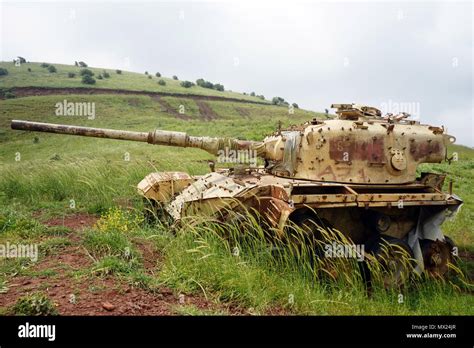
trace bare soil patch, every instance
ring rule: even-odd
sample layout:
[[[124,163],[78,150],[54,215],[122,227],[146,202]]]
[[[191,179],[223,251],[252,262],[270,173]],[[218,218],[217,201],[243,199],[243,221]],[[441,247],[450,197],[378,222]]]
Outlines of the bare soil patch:
[[[92,227],[98,219],[96,216],[88,214],[82,213],[77,214],[69,215],[62,217],[57,217],[46,220],[43,224],[47,226],[64,226],[73,230],[78,231],[88,227]]]
[[[152,98],[160,104],[162,108],[162,111],[170,114],[179,119],[188,120],[192,118],[188,116],[180,113],[172,107],[169,103],[162,99],[161,100],[161,96],[153,96]]]
[[[216,304],[199,295],[187,294],[178,294],[166,287],[161,287],[152,291],[136,286],[116,276],[100,276],[92,272],[93,260],[81,243],[83,237],[81,232],[84,228],[93,226],[98,217],[86,214],[76,214],[68,216],[52,218],[42,222],[47,226],[66,226],[73,231],[66,236],[71,240],[72,244],[64,247],[54,254],[42,258],[28,269],[29,275],[14,276],[7,280],[8,291],[0,295],[0,307],[11,307],[21,297],[34,292],[41,291],[47,295],[57,307],[59,315],[176,315],[181,306],[193,306],[201,310],[215,310],[226,313],[243,314],[239,309]],[[156,270],[157,263],[162,257],[151,244],[144,240],[134,240],[135,244],[141,252],[145,269],[152,274]],[[37,216],[42,216],[40,211]]]

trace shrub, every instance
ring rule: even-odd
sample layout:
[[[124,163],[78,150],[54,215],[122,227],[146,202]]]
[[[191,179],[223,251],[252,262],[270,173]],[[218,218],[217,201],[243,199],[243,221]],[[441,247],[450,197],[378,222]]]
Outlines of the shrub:
[[[83,75],[82,79],[82,83],[87,84],[95,84],[96,82],[96,80],[90,75]]]
[[[220,91],[224,91],[224,86],[220,84],[215,84],[214,87],[214,89]]]
[[[196,82],[197,85],[203,87],[203,86],[205,82],[205,80],[201,78],[199,79],[197,79]]]
[[[8,70],[4,68],[0,68],[0,76],[8,75]]]
[[[56,73],[57,71],[56,67],[52,65],[51,65],[48,67],[48,71],[51,73]]]
[[[94,73],[89,69],[81,69],[80,74],[81,76],[85,76],[87,75],[92,77],[93,75],[94,77]]]
[[[86,62],[81,61],[78,62],[78,63],[80,67],[84,67],[85,68],[89,66],[85,63]]]
[[[166,82],[162,79],[161,78],[158,82],[159,85],[164,86],[166,85]]]
[[[49,64],[47,63],[43,63],[39,66],[43,68],[48,68],[49,66]]]
[[[150,75],[147,76],[149,77],[147,78],[152,79],[152,76]]]
[[[68,72],[68,76],[69,78],[73,78],[77,75],[76,74],[72,72]]]
[[[251,96],[255,97],[256,96],[255,92],[251,92],[250,95]]]
[[[26,69],[29,71],[27,72],[31,72],[32,71],[31,68]]]
[[[189,88],[195,85],[193,82],[189,81],[182,81],[180,84],[181,86],[185,88]]]
[[[297,103],[292,103],[292,106],[296,109],[300,108],[299,107]]]
[[[145,71],[145,75],[148,75],[148,71]]]
[[[97,79],[98,79],[102,80],[103,78],[103,77],[100,73],[97,77]]]
[[[12,308],[13,313],[16,315],[39,316],[58,315],[57,310],[55,306],[49,298],[45,294],[38,292],[26,295],[18,299],[18,300]]]
[[[116,72],[118,74],[122,74],[122,71],[119,69],[117,69]]]
[[[4,97],[7,99],[12,99],[16,97],[14,93],[9,91],[7,91],[4,93]]]
[[[157,77],[161,77],[161,75],[158,71],[155,75]]]
[[[257,97],[263,100],[265,100],[265,97],[262,95],[258,95]]]
[[[104,78],[110,78],[110,74],[106,71],[104,70],[102,75],[103,75]]]
[[[174,75],[172,77],[174,80],[178,80],[178,77],[175,75]]]

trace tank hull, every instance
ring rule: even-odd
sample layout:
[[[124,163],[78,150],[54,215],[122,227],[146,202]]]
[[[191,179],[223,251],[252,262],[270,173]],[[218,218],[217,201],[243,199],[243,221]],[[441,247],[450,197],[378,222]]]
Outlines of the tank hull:
[[[298,224],[309,217],[317,222],[321,221],[344,234],[355,244],[364,244],[381,235],[406,241],[412,249],[422,271],[424,267],[423,253],[419,242],[425,240],[444,242],[445,239],[440,227],[444,220],[458,210],[462,202],[455,194],[441,191],[445,176],[425,173],[415,182],[403,185],[365,185],[307,181],[274,176],[262,170],[246,170],[239,172],[223,170],[200,176],[191,176],[185,173],[173,172],[150,173],[138,186],[138,190],[146,199],[157,202],[163,213],[174,222],[178,222],[187,217],[199,215],[219,219],[224,222],[231,216],[227,212],[241,210],[257,211],[274,235],[285,236],[285,227],[292,223]]]

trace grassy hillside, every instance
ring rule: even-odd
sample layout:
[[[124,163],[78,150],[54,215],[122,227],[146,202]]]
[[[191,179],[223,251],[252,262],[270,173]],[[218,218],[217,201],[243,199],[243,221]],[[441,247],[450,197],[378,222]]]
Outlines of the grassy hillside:
[[[207,95],[233,98],[252,101],[266,102],[258,98],[236,92],[224,91],[223,92],[198,86],[186,88],[180,86],[181,81],[187,80],[185,76],[180,76],[180,80],[175,80],[170,77],[155,77],[156,71],[149,71],[150,78],[143,73],[139,73],[123,71],[119,75],[115,69],[108,69],[89,67],[87,68],[95,73],[96,83],[92,85],[82,83],[80,73],[81,68],[73,65],[53,64],[58,71],[54,73],[50,73],[47,68],[41,67],[41,63],[25,63],[18,67],[12,62],[0,62],[0,68],[4,68],[8,70],[9,74],[0,78],[0,87],[6,88],[19,87],[28,87],[32,86],[36,87],[77,88],[97,88],[120,89],[138,91],[161,92],[183,94]],[[104,70],[110,74],[110,78],[97,79],[98,74],[103,74]],[[162,78],[167,84],[163,87],[157,83]],[[68,77],[68,73],[74,73],[75,77],[72,78]]]
[[[136,193],[136,185],[148,172],[172,170],[201,174],[209,171],[207,161],[211,156],[201,150],[174,148],[122,141],[12,131],[9,127],[11,118],[131,130],[147,131],[156,128],[185,131],[192,135],[226,136],[257,140],[274,130],[280,121],[284,125],[301,123],[321,114],[298,109],[291,115],[285,107],[213,100],[204,102],[183,97],[154,97],[134,95],[48,95],[0,100],[0,243],[38,243],[41,251],[39,261],[0,259],[0,313],[17,313],[14,304],[26,293],[40,291],[56,304],[61,314],[83,313],[78,308],[86,302],[85,313],[99,313],[90,306],[112,296],[107,289],[126,286],[152,300],[162,297],[164,286],[172,292],[170,314],[367,314],[371,315],[390,314],[408,315],[473,314],[474,298],[468,278],[457,276],[448,281],[420,280],[412,287],[390,291],[377,288],[369,298],[354,271],[336,282],[322,282],[292,257],[278,262],[268,258],[264,244],[257,241],[249,245],[238,245],[242,252],[237,258],[232,251],[236,246],[217,237],[214,230],[187,225],[172,234],[167,226],[143,224],[141,212],[143,204]],[[461,267],[467,276],[473,272],[472,257],[474,250],[474,189],[474,150],[454,145],[450,150],[458,152],[460,160],[451,164],[425,165],[422,169],[446,173],[455,181],[454,191],[466,201],[457,217],[443,225],[443,230],[459,244],[463,259]],[[66,99],[71,102],[94,102],[97,117],[91,121],[84,116],[55,116],[55,104]],[[118,76],[113,75],[106,83],[113,83],[112,88],[141,90],[149,82],[149,88],[159,88],[155,78],[150,82],[146,75],[128,73]],[[0,87],[28,86],[36,82],[24,71],[9,67],[9,76],[0,77]],[[36,67],[46,86],[73,86],[78,81],[57,75],[49,77],[44,68]],[[72,293],[77,295],[78,304],[75,308],[65,300]],[[187,300],[182,305],[178,300],[183,293]],[[221,93],[200,88],[201,93]],[[182,104],[185,114],[175,112]],[[398,301],[400,293],[406,298],[402,304]],[[77,255],[77,261],[71,262],[70,254]],[[129,301],[124,290],[122,303]],[[99,218],[99,224],[87,223]],[[62,66],[56,65],[60,75]]]

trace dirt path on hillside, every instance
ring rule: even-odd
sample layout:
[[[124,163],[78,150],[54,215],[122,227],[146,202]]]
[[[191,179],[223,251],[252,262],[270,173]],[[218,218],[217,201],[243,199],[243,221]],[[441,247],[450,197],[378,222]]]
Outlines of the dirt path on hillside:
[[[243,108],[239,107],[236,107],[234,108],[240,116],[247,118],[249,118],[250,114],[249,111]]]
[[[187,120],[191,119],[191,117],[180,113],[176,110],[167,102],[160,97],[162,96],[152,96],[152,99],[159,103],[162,107],[162,111],[170,114],[177,118],[185,120]]]
[[[35,274],[31,276],[14,276],[8,278],[8,290],[0,296],[0,307],[10,307],[21,297],[34,292],[40,291],[46,294],[56,306],[60,315],[176,315],[190,306],[199,310],[235,314],[244,314],[239,310],[214,303],[208,300],[203,296],[191,294],[177,294],[170,289],[163,286],[151,291],[111,275],[103,276],[93,273],[94,261],[82,244],[84,228],[90,227],[98,220],[95,216],[84,214],[79,214],[58,218],[53,218],[42,223],[48,226],[66,226],[73,230],[66,237],[71,241],[71,245],[66,246],[52,254],[41,259],[27,270]],[[140,240],[136,243],[136,247],[140,250],[147,273],[156,272],[157,261],[161,259],[161,255],[148,242]],[[87,273],[79,277],[79,271]],[[37,214],[37,218],[41,219],[41,214]]]
[[[195,101],[198,106],[199,110],[201,116],[204,120],[209,121],[216,119],[218,116],[214,111],[209,104],[205,102],[200,100],[197,100]]]
[[[92,95],[103,94],[130,95],[144,95],[152,97],[161,96],[177,97],[196,100],[221,101],[226,101],[242,103],[246,103],[266,105],[270,105],[270,104],[263,102],[239,99],[235,98],[216,96],[210,96],[190,94],[169,93],[165,92],[139,91],[119,89],[94,88],[86,87],[75,88],[49,87],[13,87],[11,90],[17,98],[22,97],[34,96],[53,95],[84,94]],[[4,99],[4,97],[0,95],[0,99]]]

